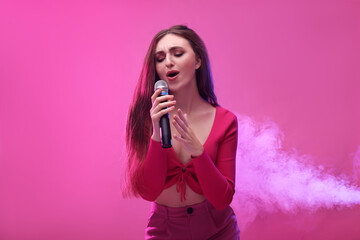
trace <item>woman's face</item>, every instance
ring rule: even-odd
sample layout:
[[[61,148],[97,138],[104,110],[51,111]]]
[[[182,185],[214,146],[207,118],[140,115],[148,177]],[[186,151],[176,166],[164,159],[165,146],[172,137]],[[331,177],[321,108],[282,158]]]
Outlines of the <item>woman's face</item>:
[[[188,40],[184,38],[177,35],[171,34],[167,34],[159,41],[156,47],[155,52],[156,69],[157,73],[161,80],[165,80],[168,84],[170,90],[175,93],[177,91],[185,88],[191,86],[188,84],[196,84],[196,77],[195,72],[201,65],[201,61],[195,54]]]

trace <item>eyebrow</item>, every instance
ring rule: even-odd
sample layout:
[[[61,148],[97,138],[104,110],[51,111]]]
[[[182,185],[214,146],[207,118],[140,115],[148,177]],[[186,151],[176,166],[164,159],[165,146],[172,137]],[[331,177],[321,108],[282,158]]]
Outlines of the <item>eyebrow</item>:
[[[175,46],[170,48],[170,52],[178,49],[183,49],[183,48],[179,46]],[[162,51],[158,51],[154,54],[157,54],[155,55],[163,53],[165,51],[160,50]]]

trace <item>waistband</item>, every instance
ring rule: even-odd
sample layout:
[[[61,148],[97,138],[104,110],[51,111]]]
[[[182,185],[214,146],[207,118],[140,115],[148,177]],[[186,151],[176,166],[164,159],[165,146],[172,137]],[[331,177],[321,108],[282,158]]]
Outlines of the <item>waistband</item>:
[[[153,202],[151,208],[151,212],[155,212],[164,216],[171,217],[186,217],[190,215],[198,215],[203,214],[209,211],[209,207],[210,209],[212,207],[210,203],[206,200],[203,201],[203,202],[183,207],[170,207],[158,204],[159,203]]]

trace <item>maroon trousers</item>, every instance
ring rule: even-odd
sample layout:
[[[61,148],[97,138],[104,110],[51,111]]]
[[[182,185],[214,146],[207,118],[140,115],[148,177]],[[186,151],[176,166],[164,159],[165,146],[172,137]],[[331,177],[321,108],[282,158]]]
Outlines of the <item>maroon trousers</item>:
[[[229,206],[222,210],[217,210],[206,200],[203,202],[189,206],[176,208],[164,206],[153,202],[147,227],[145,231],[145,239],[158,240],[163,240],[167,239],[176,240],[202,240],[209,239],[213,240],[217,239],[226,240],[236,240],[240,239],[240,231],[238,227],[236,217],[231,207]]]

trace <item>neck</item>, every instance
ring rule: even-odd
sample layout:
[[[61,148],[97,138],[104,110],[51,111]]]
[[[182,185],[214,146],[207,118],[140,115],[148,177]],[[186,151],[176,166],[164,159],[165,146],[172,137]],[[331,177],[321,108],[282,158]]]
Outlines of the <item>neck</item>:
[[[182,112],[188,114],[186,115],[191,115],[191,113],[196,112],[201,108],[202,108],[205,103],[206,105],[206,101],[203,100],[200,95],[196,84],[196,81],[194,81],[194,86],[190,86],[174,93],[171,93],[174,95],[176,102],[176,109],[181,108]]]

